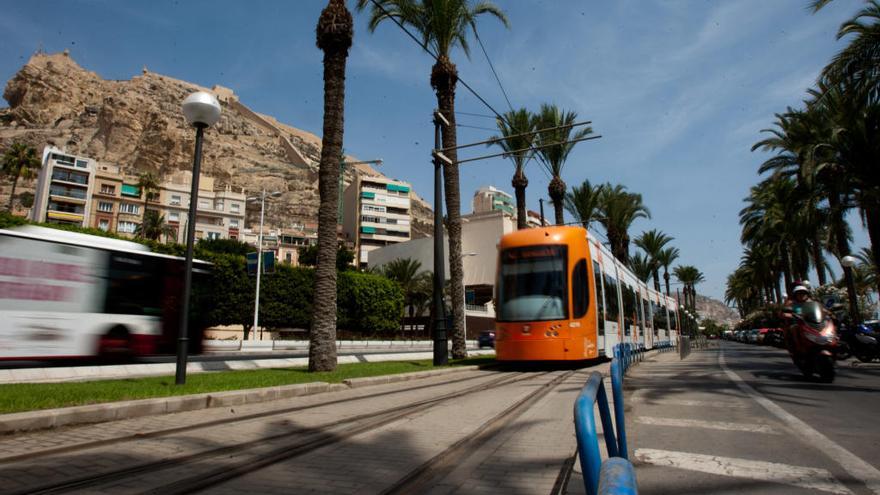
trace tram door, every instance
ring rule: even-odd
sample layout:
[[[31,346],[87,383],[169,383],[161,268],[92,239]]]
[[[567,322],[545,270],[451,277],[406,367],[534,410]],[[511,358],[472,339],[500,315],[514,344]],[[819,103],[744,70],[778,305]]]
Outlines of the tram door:
[[[605,309],[606,303],[605,292],[605,288],[603,284],[603,277],[600,264],[596,260],[592,260],[595,286],[594,295],[595,293],[597,319],[596,324],[597,346],[599,355],[607,355],[605,351],[611,347],[606,346],[606,320]]]

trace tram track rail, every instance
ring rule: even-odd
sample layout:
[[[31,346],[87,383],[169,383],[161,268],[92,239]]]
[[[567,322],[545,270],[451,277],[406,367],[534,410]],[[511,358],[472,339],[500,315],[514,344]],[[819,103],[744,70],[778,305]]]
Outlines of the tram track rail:
[[[552,380],[506,408],[488,420],[473,434],[461,439],[416,468],[398,481],[381,492],[382,495],[413,495],[427,492],[434,482],[448,476],[458,466],[461,459],[470,452],[474,451],[485,445],[513,424],[515,420],[573,375],[576,371],[568,371]]]
[[[142,493],[152,493],[166,495],[198,492],[280,462],[295,458],[320,448],[325,447],[394,422],[405,417],[428,409],[440,403],[487,390],[534,379],[547,374],[546,372],[521,376],[504,375],[476,385],[440,396],[361,415],[312,428],[297,428],[281,433],[265,436],[249,441],[144,463],[102,473],[10,492],[11,495],[64,493],[102,486],[111,486],[115,482],[146,473],[152,474],[174,468],[219,458],[231,459],[239,455],[240,460],[230,461],[231,465],[208,469],[196,475],[185,477],[163,485],[147,489]],[[317,405],[303,406],[288,412],[329,405],[340,401],[330,401]],[[127,441],[141,440],[144,436],[126,437]],[[273,414],[259,414],[260,417],[284,414],[278,411]],[[298,439],[297,443],[292,446],[289,440]],[[372,398],[387,394],[371,394]],[[194,428],[180,427],[187,431]]]

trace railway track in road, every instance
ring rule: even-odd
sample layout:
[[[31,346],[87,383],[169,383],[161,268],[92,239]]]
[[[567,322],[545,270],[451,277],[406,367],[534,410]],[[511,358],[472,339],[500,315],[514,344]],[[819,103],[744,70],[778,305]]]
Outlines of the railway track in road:
[[[197,492],[270,466],[379,428],[442,403],[491,389],[535,379],[546,373],[505,374],[460,390],[438,396],[359,415],[310,428],[294,427],[280,433],[262,436],[253,440],[166,458],[38,486],[31,486],[11,492],[51,494],[110,487],[130,479],[146,476],[156,480],[174,479],[173,470],[182,471],[174,481],[153,486],[144,486],[134,491],[141,493],[155,493],[165,495]],[[251,421],[365,398],[374,398],[401,392],[393,391],[354,398],[255,414],[247,417],[213,421],[153,432],[149,436],[155,438],[247,421]],[[85,451],[112,443],[136,442],[144,440],[145,436],[131,436],[110,441],[83,443],[76,450]],[[410,391],[437,385],[425,385],[406,389]],[[69,448],[51,452],[55,454],[73,451]],[[543,388],[529,395],[547,393]],[[49,457],[44,453],[36,457]]]

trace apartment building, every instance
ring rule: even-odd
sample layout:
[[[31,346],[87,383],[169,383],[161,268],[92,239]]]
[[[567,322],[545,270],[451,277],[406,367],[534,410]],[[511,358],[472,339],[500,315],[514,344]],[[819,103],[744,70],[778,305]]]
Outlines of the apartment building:
[[[221,238],[238,239],[244,227],[246,203],[246,196],[242,190],[235,190],[230,186],[216,186],[214,178],[200,175],[195,235],[196,239],[216,239]],[[185,242],[185,229],[187,225],[191,186],[192,171],[179,171],[167,177],[160,185],[158,204],[158,209],[170,226],[175,229],[175,242]]]
[[[43,149],[42,160],[42,167],[39,173],[35,190],[34,203],[31,213],[31,220],[39,222],[61,223],[86,226],[91,212],[90,198],[94,184],[97,163],[92,159],[67,153],[54,147],[48,146]]]
[[[479,188],[474,194],[472,204],[472,211],[475,213],[485,213],[495,211],[501,211],[510,215],[516,215],[516,209],[513,197],[509,194],[492,186]]]
[[[88,222],[88,226],[107,231],[112,231],[130,236],[134,235],[135,231],[142,221],[144,212],[144,204],[140,190],[137,184],[137,177],[125,175],[118,166],[98,163],[96,169],[93,190],[91,196],[91,213]],[[151,197],[148,202],[148,206],[157,204],[156,197]]]
[[[411,186],[407,183],[377,176],[366,176],[358,174],[353,182],[346,189],[344,195],[343,231],[347,239],[354,244],[355,262],[358,267],[366,267],[370,251],[392,244],[408,241],[411,237]]]

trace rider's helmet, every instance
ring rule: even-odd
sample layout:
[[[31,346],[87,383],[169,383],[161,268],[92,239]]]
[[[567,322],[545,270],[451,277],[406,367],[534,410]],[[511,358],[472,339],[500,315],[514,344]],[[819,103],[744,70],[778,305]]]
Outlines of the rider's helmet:
[[[809,294],[809,289],[804,285],[800,284],[798,285],[797,285],[793,288],[792,293],[793,295],[797,295],[800,291],[804,293]]]

